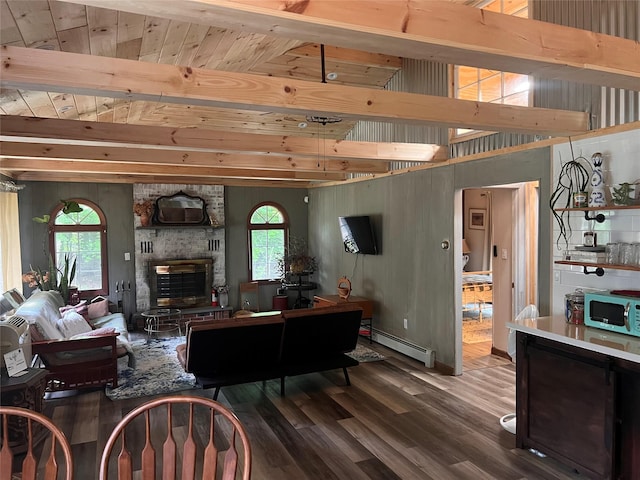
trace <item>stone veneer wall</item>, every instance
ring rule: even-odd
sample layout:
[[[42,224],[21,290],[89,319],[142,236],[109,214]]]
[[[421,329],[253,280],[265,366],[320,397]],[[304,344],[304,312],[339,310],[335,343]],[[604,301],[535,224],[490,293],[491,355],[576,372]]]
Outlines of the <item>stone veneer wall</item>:
[[[133,215],[135,231],[135,249],[136,307],[139,312],[150,308],[150,293],[148,267],[149,261],[158,260],[213,258],[213,285],[226,285],[225,260],[225,228],[216,229],[197,227],[140,230],[140,217]],[[153,184],[134,184],[133,189],[133,204],[150,199],[154,201],[161,196],[172,195],[181,191],[189,195],[202,197],[206,203],[207,210],[210,216],[214,215],[220,225],[224,225],[224,187],[219,185]],[[148,254],[143,247],[144,242],[152,242],[152,250]]]

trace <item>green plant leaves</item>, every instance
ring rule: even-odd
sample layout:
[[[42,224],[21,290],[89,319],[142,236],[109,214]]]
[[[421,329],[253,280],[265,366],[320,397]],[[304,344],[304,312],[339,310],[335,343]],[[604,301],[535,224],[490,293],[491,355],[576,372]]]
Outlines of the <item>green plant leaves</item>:
[[[40,217],[33,217],[32,220],[37,223],[45,224],[49,222],[50,219],[50,215],[44,215]]]

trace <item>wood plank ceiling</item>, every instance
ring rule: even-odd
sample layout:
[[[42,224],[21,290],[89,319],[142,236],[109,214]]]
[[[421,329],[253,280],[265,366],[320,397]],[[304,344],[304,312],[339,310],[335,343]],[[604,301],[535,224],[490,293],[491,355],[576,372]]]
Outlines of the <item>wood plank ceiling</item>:
[[[389,32],[382,31],[375,17],[367,18],[367,11],[384,14],[398,5],[384,1],[354,2],[251,0],[224,1],[174,0],[169,2],[113,0],[109,1],[0,0],[0,41],[3,46],[0,99],[0,172],[16,180],[43,180],[160,183],[210,183],[232,185],[306,186],[322,182],[343,180],[351,173],[380,174],[389,171],[389,161],[446,161],[446,149],[431,145],[370,143],[342,141],[359,119],[462,126],[564,135],[586,131],[586,114],[487,104],[382,91],[383,87],[402,66],[401,52],[418,51],[415,46],[427,40],[409,32],[423,28],[424,1],[402,28],[410,34],[393,33],[396,18],[388,18]],[[632,42],[601,36],[590,40],[603,49],[616,47],[620,54],[601,59],[572,58],[578,46],[565,41],[566,51],[556,51],[554,63],[544,59],[545,52],[529,53],[524,45],[514,47],[509,65],[523,65],[528,74],[540,69],[556,79],[571,75],[575,69],[587,68],[584,79],[609,85],[627,85],[640,78],[639,62],[618,66],[616,58],[634,52]],[[440,48],[419,48],[427,58],[478,58],[495,68],[506,62],[486,40],[472,38],[451,48],[443,32],[434,33],[442,36]],[[448,11],[449,5],[467,14],[471,8],[446,2],[438,11],[464,22],[457,10]],[[309,122],[309,114],[341,118],[342,122],[325,124]],[[336,80],[323,80],[321,48],[324,52],[325,73],[337,74]],[[333,6],[349,4],[361,11],[337,11]],[[317,41],[331,38],[322,49]],[[281,11],[287,4],[295,13]],[[339,24],[344,17],[354,24]]]

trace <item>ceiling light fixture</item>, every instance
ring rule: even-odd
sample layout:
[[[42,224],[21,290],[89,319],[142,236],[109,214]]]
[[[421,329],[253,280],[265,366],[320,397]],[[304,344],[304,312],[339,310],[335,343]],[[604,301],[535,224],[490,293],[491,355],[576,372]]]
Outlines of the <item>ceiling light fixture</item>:
[[[333,124],[341,122],[342,118],[335,116],[307,115],[306,118],[307,122],[312,123],[316,123],[318,126],[317,136],[318,142],[318,159],[317,166],[320,167],[320,139],[321,135],[320,130],[320,125],[323,126],[322,136],[324,167],[325,172],[326,170],[326,132],[324,127],[328,124]],[[337,78],[337,73],[332,72],[327,75],[325,73],[325,55],[324,44],[320,44],[321,60],[321,83],[327,83],[325,78],[333,79]]]

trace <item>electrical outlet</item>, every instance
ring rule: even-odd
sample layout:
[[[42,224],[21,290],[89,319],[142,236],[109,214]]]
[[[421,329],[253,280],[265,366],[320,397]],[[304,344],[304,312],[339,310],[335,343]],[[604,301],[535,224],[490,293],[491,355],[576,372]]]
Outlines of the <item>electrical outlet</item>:
[[[124,259],[125,261],[129,261],[131,260],[130,253],[131,252],[125,252],[124,255]]]
[[[502,249],[501,252],[501,256],[503,260],[507,260],[508,258],[508,250],[506,249]]]
[[[406,318],[404,318],[404,329],[408,329],[408,319]]]

